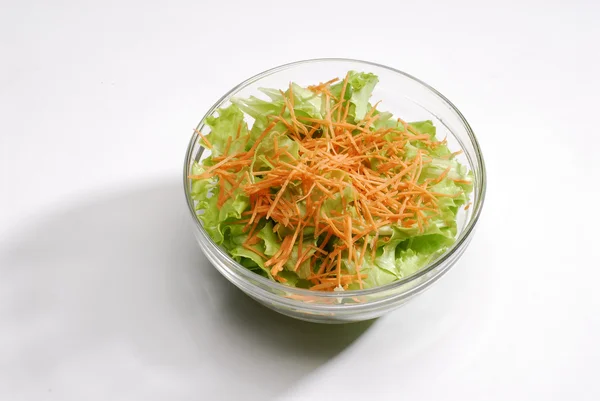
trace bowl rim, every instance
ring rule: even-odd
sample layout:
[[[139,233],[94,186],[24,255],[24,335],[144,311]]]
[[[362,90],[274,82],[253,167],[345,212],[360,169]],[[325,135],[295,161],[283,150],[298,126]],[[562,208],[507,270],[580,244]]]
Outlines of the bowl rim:
[[[187,205],[196,226],[218,253],[232,262],[235,275],[243,277],[247,283],[259,289],[267,291],[251,281],[256,281],[272,289],[281,291],[285,294],[292,294],[300,296],[326,298],[341,298],[373,295],[398,289],[424,276],[433,271],[456,253],[469,238],[479,219],[485,198],[487,184],[486,169],[480,145],[471,127],[464,116],[452,102],[433,87],[421,80],[403,71],[379,63],[363,60],[347,58],[315,58],[296,61],[280,65],[261,72],[243,81],[228,91],[211,106],[198,124],[189,142],[184,162],[183,177],[183,182]],[[199,139],[198,131],[204,128],[206,119],[238,92],[249,85],[269,75],[304,64],[315,63],[326,63],[328,62],[342,62],[357,63],[384,69],[403,76],[419,84],[446,103],[459,118],[475,151],[475,157],[478,163],[480,174],[480,185],[473,188],[477,193],[477,200],[472,206],[472,215],[464,229],[448,250],[428,265],[411,275],[386,285],[367,289],[338,292],[319,291],[287,286],[254,273],[237,262],[232,257],[213,241],[203,227],[197,215],[191,195],[188,175],[190,163],[193,158],[193,150]],[[434,275],[430,280],[438,276]]]

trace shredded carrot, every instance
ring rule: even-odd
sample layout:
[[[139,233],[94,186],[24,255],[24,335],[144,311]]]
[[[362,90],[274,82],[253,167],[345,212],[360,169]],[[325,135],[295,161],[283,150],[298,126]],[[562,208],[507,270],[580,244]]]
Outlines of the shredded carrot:
[[[223,155],[226,156],[228,155],[232,140],[232,136],[228,137],[225,149],[224,150]]]
[[[359,283],[360,289],[363,289],[363,286],[362,277],[360,273],[364,259],[365,254],[367,249],[368,243],[365,239],[363,242],[363,246],[361,250],[359,259],[357,263],[356,262],[356,267],[357,279]]]
[[[240,122],[238,126],[235,139],[239,139],[241,132],[242,127],[242,123]]]
[[[379,232],[377,231],[373,239],[371,247],[371,260],[373,261],[375,260],[376,252],[376,246],[379,235]]]
[[[264,259],[268,259],[264,254],[254,248],[249,245],[245,244],[242,245],[242,246],[247,249],[255,253],[259,256]]]
[[[198,135],[201,139],[204,144],[205,144],[207,148],[212,150],[213,148],[212,144],[208,141],[206,137],[198,130],[194,130]]]
[[[308,89],[314,92],[319,93],[321,92],[331,84],[339,80],[339,78],[334,78],[324,83],[320,83],[319,85],[312,85],[308,86]]]

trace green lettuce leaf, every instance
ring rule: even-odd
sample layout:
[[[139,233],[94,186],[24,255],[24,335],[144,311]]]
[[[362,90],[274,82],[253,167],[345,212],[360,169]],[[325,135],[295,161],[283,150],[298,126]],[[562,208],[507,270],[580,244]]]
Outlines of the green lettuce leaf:
[[[357,121],[363,119],[370,108],[369,100],[374,88],[378,82],[378,77],[371,73],[360,73],[352,72],[348,81],[352,89],[352,94],[350,100],[353,105],[354,103],[355,109],[354,116]]]
[[[243,150],[244,137],[248,131],[248,126],[244,119],[244,112],[237,106],[233,104],[228,107],[219,109],[216,116],[209,116],[206,120],[206,124],[211,128],[211,132],[207,135],[207,139],[213,147],[211,156],[215,157],[222,155],[227,145],[228,138],[235,138],[239,129],[240,133],[238,141],[233,140],[230,146],[230,153],[238,152]],[[209,157],[208,161],[211,162]]]
[[[363,119],[371,107],[369,101],[374,88],[378,82],[378,77],[371,73],[367,73],[352,71],[348,72],[348,83],[345,90],[344,99],[351,102],[348,115],[355,121],[359,121]],[[343,87],[343,83],[339,82],[331,86],[331,92],[335,97],[340,98]],[[386,113],[381,120],[387,120],[391,117],[391,113]]]

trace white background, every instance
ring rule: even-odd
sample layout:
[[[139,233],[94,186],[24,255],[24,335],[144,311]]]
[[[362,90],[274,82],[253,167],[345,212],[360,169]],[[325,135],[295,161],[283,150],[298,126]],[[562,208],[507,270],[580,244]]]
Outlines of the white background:
[[[0,400],[8,400],[429,400],[600,400],[600,342],[599,181],[600,3],[596,1],[438,1],[306,1],[203,1],[1,2],[0,21]],[[468,118],[480,141],[488,167],[488,195],[478,230],[465,256],[438,285],[401,309],[371,323],[346,326],[321,326],[291,320],[262,308],[236,290],[211,267],[194,242],[180,182],[183,157],[193,127],[217,98],[243,79],[278,64],[313,57],[350,57],[383,63],[416,75],[448,96]]]

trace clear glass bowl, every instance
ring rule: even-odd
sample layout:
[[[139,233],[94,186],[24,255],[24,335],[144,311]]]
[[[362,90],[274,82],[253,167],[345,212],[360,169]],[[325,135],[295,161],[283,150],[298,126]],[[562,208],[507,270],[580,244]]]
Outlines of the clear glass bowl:
[[[372,101],[381,100],[381,109],[389,111],[406,121],[433,120],[440,138],[447,137],[450,150],[463,150],[460,160],[474,172],[474,190],[471,196],[472,205],[467,211],[461,210],[458,216],[458,234],[453,246],[423,269],[408,277],[388,285],[370,289],[340,292],[323,292],[289,287],[262,277],[250,271],[232,259],[222,248],[215,244],[203,228],[196,214],[190,193],[191,181],[188,177],[193,163],[207,156],[196,132],[191,138],[185,159],[183,175],[185,194],[193,222],[194,232],[200,246],[209,260],[223,276],[255,300],[280,313],[303,320],[326,323],[340,323],[372,319],[398,307],[428,288],[455,264],[469,244],[482,208],[486,186],[486,176],[484,162],[478,143],[471,128],[459,110],[440,93],[425,83],[399,70],[369,62],[346,59],[316,59],[291,63],[268,70],[244,81],[229,91],[211,107],[198,125],[197,130],[205,135],[210,131],[205,124],[206,117],[213,115],[217,108],[228,106],[231,96],[245,97],[259,94],[258,87],[285,88],[293,81],[303,86],[325,81],[334,77],[344,77],[348,70],[371,72],[378,75],[380,81],[372,95]]]

